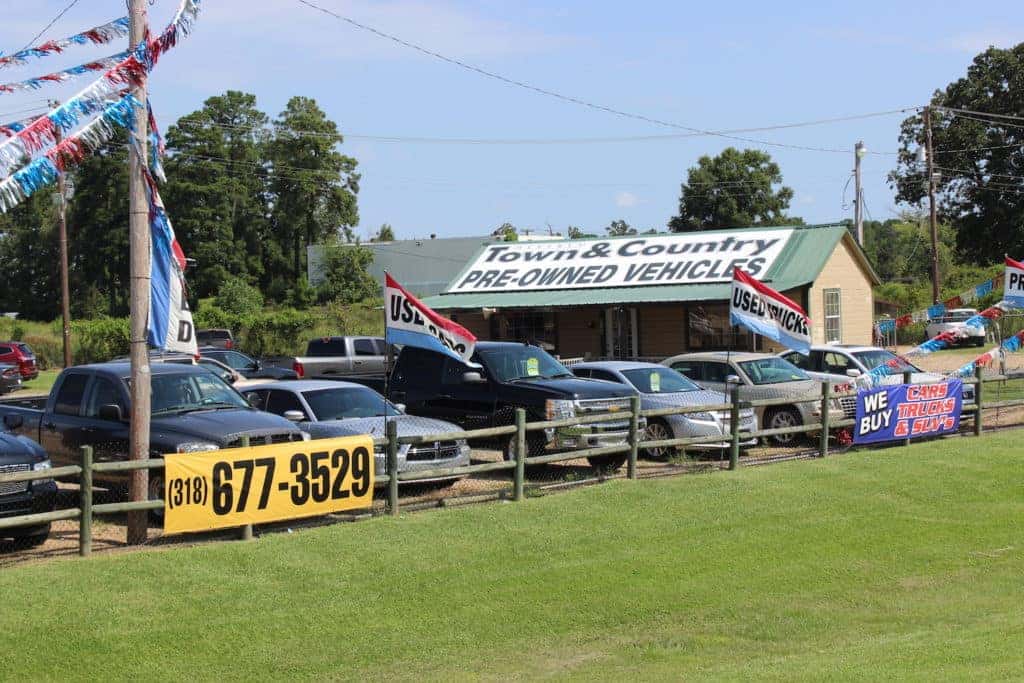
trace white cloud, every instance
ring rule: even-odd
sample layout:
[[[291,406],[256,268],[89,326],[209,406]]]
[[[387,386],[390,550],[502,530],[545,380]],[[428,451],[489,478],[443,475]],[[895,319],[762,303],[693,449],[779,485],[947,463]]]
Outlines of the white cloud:
[[[982,52],[992,45],[998,48],[1008,48],[1017,44],[1020,39],[1020,34],[1004,29],[995,28],[991,29],[961,33],[951,37],[946,41],[947,47],[955,51],[973,54]]]
[[[624,191],[616,194],[615,201],[616,206],[620,208],[627,208],[636,206],[640,201],[638,196],[630,192]]]

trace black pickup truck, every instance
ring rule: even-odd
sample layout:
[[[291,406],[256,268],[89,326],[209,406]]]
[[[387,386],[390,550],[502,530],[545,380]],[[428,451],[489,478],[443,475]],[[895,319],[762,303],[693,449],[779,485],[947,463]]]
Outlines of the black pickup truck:
[[[528,422],[561,419],[592,414],[628,412],[633,391],[627,387],[597,380],[578,378],[546,351],[534,345],[506,342],[478,342],[469,365],[443,354],[421,348],[403,347],[398,356],[387,389],[391,402],[404,404],[408,413],[452,422],[467,430],[514,424],[516,408],[525,408]],[[611,418],[608,422],[527,433],[529,455],[538,455],[548,451],[566,451],[625,443],[628,432],[628,420]],[[623,453],[589,459],[592,466],[602,469],[617,469],[628,457]],[[383,377],[370,378],[345,378],[384,391]],[[507,459],[512,457],[512,438],[499,443]]]
[[[57,487],[52,478],[30,481],[0,482],[0,518],[51,512],[55,506]],[[42,448],[29,438],[17,435],[11,431],[21,426],[23,420],[18,416],[10,416],[3,419],[3,429],[0,433],[0,474],[10,474],[31,471],[45,472],[51,468],[51,464]],[[50,523],[35,526],[0,529],[0,538],[10,537],[29,545],[36,545],[45,541],[49,535]]]
[[[126,460],[128,456],[129,416],[128,362],[111,362],[68,368],[59,375],[48,397],[0,401],[0,418],[21,420],[14,431],[36,440],[49,455],[55,467],[80,463],[80,446],[93,445],[95,462]],[[253,445],[305,440],[303,434],[295,425],[281,417],[256,410],[237,391],[211,372],[198,366],[154,362],[150,367],[152,392],[150,449],[153,458],[175,453],[207,451],[240,446],[242,437],[247,435]],[[163,498],[163,473],[151,469],[149,477],[151,498]],[[127,481],[126,475],[119,473],[101,476],[98,472],[94,480],[103,486],[123,487]]]

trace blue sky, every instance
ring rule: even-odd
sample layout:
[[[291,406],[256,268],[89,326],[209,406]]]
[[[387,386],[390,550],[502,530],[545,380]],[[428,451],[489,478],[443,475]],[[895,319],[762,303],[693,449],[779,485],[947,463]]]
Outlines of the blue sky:
[[[161,61],[151,79],[151,100],[162,127],[200,106],[204,99],[232,88],[256,94],[260,107],[273,117],[292,94],[314,97],[348,135],[342,150],[358,159],[362,176],[359,235],[366,236],[388,221],[400,238],[485,234],[504,221],[537,230],[577,225],[595,233],[620,217],[639,229],[662,228],[677,209],[680,183],[697,159],[730,145],[759,147],[715,137],[568,144],[464,144],[374,141],[361,136],[520,140],[660,136],[680,131],[585,108],[497,82],[399,46],[289,0],[206,0],[194,33]],[[864,2],[858,3],[496,2],[313,0],[324,7],[449,56],[537,86],[612,107],[705,130],[756,127],[890,110],[920,104],[935,90],[963,75],[973,56],[990,44],[1006,48],[1024,39],[1024,15],[1016,2]],[[790,212],[814,223],[852,217],[852,186],[842,194],[853,165],[853,144],[861,138],[871,152],[864,160],[865,195],[869,216],[882,220],[899,211],[884,178],[893,165],[901,114],[744,136],[777,143],[850,150],[837,154],[767,147],[795,193]],[[67,0],[22,1],[0,33],[0,51],[17,51],[67,4]],[[124,14],[124,0],[83,0],[47,31],[43,39],[62,37]],[[116,47],[75,47],[60,55],[0,71],[0,83],[32,77],[119,51]],[[89,82],[83,79],[27,94],[0,95],[1,123],[20,117],[19,110],[42,106],[43,97],[67,97]],[[174,12],[178,0],[157,0],[150,10],[151,25],[162,28]]]

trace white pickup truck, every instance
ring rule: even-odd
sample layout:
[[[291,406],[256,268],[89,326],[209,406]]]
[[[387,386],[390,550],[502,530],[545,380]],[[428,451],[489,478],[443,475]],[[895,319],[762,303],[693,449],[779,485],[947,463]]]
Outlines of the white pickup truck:
[[[964,323],[979,312],[971,307],[947,310],[943,316],[931,320],[926,327],[926,339],[931,339],[944,332],[954,332],[957,336],[956,344],[981,346],[985,343],[986,331],[983,326],[969,327]]]
[[[336,336],[314,339],[307,344],[306,355],[297,357],[283,356],[263,359],[263,365],[293,370],[299,379],[308,378],[354,377],[384,375],[386,360],[386,345],[384,339],[379,337]]]

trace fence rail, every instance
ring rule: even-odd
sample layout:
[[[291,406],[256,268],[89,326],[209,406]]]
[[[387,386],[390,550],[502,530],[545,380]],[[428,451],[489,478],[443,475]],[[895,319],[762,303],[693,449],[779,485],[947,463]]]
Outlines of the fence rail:
[[[740,411],[748,408],[793,404],[793,398],[746,401],[739,400],[738,386],[732,385],[728,403],[641,410],[639,397],[632,397],[630,410],[565,419],[527,422],[525,410],[516,410],[514,424],[482,429],[449,432],[423,436],[398,436],[396,422],[388,421],[385,437],[373,438],[374,445],[386,447],[386,470],[375,477],[374,487],[387,488],[386,511],[394,516],[400,512],[399,485],[432,480],[487,473],[510,472],[513,500],[523,500],[526,468],[591,458],[625,457],[627,479],[638,479],[637,460],[640,453],[652,449],[677,449],[716,443],[724,445],[729,454],[729,468],[736,470],[741,443],[770,436],[794,434],[820,434],[814,452],[819,458],[828,456],[831,435],[837,430],[853,426],[856,420],[846,418],[835,402],[853,393],[833,394],[827,381],[819,398],[812,400],[819,405],[815,414],[821,421],[796,426],[743,432],[740,425]],[[81,464],[44,470],[0,474],[0,483],[29,482],[57,478],[77,480],[80,489],[77,507],[0,519],[0,530],[64,520],[79,520],[78,554],[89,555],[92,549],[92,526],[95,515],[162,509],[165,501],[159,499],[93,504],[93,474],[144,469],[163,469],[165,458],[152,458],[138,461],[93,463],[93,448],[84,445],[81,450]],[[397,467],[399,446],[437,441],[494,439],[505,436],[513,437],[505,459],[455,467],[445,467],[399,472]],[[628,421],[628,430],[624,442],[577,450],[537,454],[529,454],[527,434],[531,431]],[[728,432],[723,434],[665,439],[648,439],[642,427],[643,419],[707,412],[729,412]],[[1024,406],[1024,398],[985,402],[980,367],[974,377],[964,381],[976,385],[976,404],[964,406],[964,412],[973,413],[973,434],[982,434],[984,410]],[[242,538],[252,538],[252,525],[240,528]],[[1017,379],[1022,377],[1001,375],[985,381]],[[485,494],[474,497],[489,500],[501,495]],[[424,505],[414,503],[408,509],[416,509]],[[594,479],[608,479],[607,472]]]

